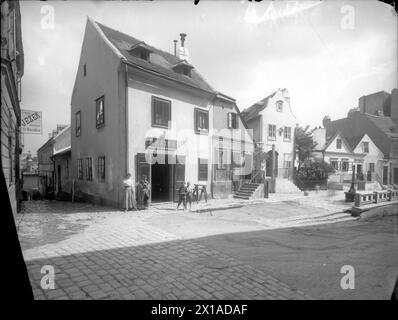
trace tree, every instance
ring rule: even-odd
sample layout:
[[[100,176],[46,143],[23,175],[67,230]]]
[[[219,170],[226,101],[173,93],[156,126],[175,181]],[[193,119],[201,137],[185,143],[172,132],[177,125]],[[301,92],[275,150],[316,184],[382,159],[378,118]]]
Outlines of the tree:
[[[300,168],[304,162],[306,160],[310,158],[313,151],[316,145],[316,144],[313,140],[311,131],[309,131],[309,127],[308,124],[305,128],[298,126],[295,129],[295,145],[296,155],[298,159],[298,168]]]
[[[313,160],[307,159],[297,171],[297,177],[302,180],[323,180],[327,179],[329,175],[335,171],[332,165],[322,160]]]

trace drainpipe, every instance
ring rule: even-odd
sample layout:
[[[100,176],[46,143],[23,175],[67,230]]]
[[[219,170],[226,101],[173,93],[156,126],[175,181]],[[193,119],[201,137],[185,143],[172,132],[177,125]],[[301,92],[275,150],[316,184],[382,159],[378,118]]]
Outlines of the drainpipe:
[[[55,180],[56,169],[54,155],[50,156],[50,159],[53,163],[53,176],[52,174],[53,182],[53,195],[55,198],[55,182],[56,178]]]
[[[130,166],[130,162],[129,155],[130,157],[129,142],[129,124],[128,117],[129,113],[128,106],[128,67],[124,60],[122,60],[122,63],[124,63],[125,69],[125,128],[126,128],[125,132],[126,150],[126,176],[128,172],[129,174]]]

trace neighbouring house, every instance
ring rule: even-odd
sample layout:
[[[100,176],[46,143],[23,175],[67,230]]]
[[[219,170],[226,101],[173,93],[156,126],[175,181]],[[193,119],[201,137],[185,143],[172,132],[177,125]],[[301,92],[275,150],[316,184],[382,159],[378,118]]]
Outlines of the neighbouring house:
[[[230,192],[232,179],[229,168],[225,167],[231,148],[225,150],[225,155],[215,150],[215,141],[232,139],[233,126],[228,131],[219,133],[221,129],[228,129],[228,123],[237,124],[243,133],[238,139],[247,154],[247,163],[251,162],[249,154],[254,146],[242,122],[235,100],[214,90],[203,78],[189,60],[188,50],[184,44],[186,35],[181,33],[181,44],[178,51],[175,43],[174,54],[163,51],[123,33],[96,22],[88,17],[71,102],[71,174],[75,182],[75,192],[77,197],[96,202],[120,207],[123,199],[122,181],[129,172],[135,184],[146,177],[151,185],[151,202],[177,200],[179,187],[185,182],[204,185],[214,197],[224,197]],[[212,166],[219,155],[218,167]]]
[[[53,150],[52,160],[54,164],[54,177],[55,181],[54,188],[55,196],[60,199],[70,199],[73,192],[72,189],[72,181],[70,173],[71,151],[71,127],[67,126],[62,130],[54,137]]]
[[[21,189],[21,178],[19,158],[21,151],[21,111],[20,107],[21,93],[21,81],[24,71],[24,55],[21,30],[21,18],[19,1],[1,1],[1,94],[2,98],[1,105],[1,118],[0,122],[1,140],[1,168],[7,184],[9,198],[14,216],[20,211]]]
[[[249,129],[253,130],[253,137],[254,141],[262,150],[268,154],[265,167],[265,175],[269,177],[272,175],[272,147],[275,146],[275,153],[276,157],[275,162],[276,166],[275,171],[275,175],[278,179],[276,186],[276,192],[280,192],[299,191],[289,180],[293,179],[294,153],[294,135],[297,122],[291,108],[289,91],[286,89],[278,89],[278,90],[243,111],[242,115]]]
[[[377,163],[376,168],[377,178],[382,185],[398,184],[398,122],[394,121],[393,115],[398,114],[398,108],[396,96],[396,89],[394,89],[390,97],[384,92],[371,95],[372,99],[365,97],[360,97],[359,110],[355,109],[350,110],[346,118],[340,119],[333,121],[326,117],[323,124],[326,130],[326,137],[334,136],[338,131],[349,141],[357,141],[364,138],[369,138],[369,146],[373,145],[382,152],[383,158]],[[390,106],[387,105],[390,100]],[[364,171],[369,168],[363,168]],[[376,99],[379,94],[381,96]]]
[[[367,134],[355,137],[345,138],[342,132],[338,131],[331,136],[326,136],[326,129],[321,127],[313,130],[313,139],[316,145],[312,156],[317,159],[321,159],[332,165],[335,170],[333,174],[329,176],[328,182],[346,183],[350,183],[352,179],[353,168],[355,168],[355,180],[370,182],[379,182],[382,174],[384,156],[382,152],[370,138]]]
[[[37,173],[38,167],[38,160],[37,156],[32,156],[31,152],[30,151],[26,153],[22,153],[20,157],[20,167],[22,172]]]
[[[49,135],[49,139],[39,148],[37,152],[38,162],[39,190],[42,196],[51,198],[55,197],[58,185],[56,179],[56,169],[53,156],[54,156],[54,152],[61,148],[55,149],[56,142],[61,133],[68,130],[68,125],[58,125],[56,130],[53,130]]]

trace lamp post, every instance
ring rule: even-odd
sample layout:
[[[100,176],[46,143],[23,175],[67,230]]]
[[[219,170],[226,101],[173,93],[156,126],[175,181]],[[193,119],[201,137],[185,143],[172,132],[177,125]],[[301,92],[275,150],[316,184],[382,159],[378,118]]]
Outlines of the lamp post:
[[[353,163],[352,168],[352,180],[351,185],[349,191],[344,194],[346,195],[345,200],[347,202],[353,202],[355,197],[356,190],[355,189],[355,166]]]

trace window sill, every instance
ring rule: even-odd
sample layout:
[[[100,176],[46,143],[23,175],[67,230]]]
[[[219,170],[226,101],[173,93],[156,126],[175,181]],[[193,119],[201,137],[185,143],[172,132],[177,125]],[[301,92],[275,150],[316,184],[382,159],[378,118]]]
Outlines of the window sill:
[[[195,130],[195,134],[200,135],[207,135],[205,136],[209,135],[209,131],[207,130]]]
[[[171,128],[167,125],[153,124],[152,123],[152,127],[156,128],[169,129]]]
[[[276,141],[276,137],[268,137],[267,140],[272,141]]]
[[[96,127],[97,129],[101,129],[101,128],[105,127],[105,123],[101,124],[97,124]]]

